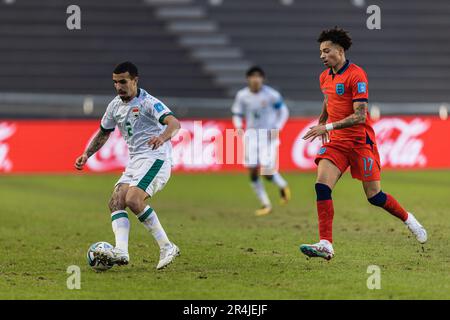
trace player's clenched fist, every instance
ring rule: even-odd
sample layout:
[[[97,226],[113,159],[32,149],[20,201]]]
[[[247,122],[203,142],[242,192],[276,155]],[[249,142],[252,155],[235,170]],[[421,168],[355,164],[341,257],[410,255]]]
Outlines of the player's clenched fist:
[[[85,154],[84,154],[80,156],[76,159],[75,166],[75,168],[79,170],[82,170],[88,159],[88,156]]]

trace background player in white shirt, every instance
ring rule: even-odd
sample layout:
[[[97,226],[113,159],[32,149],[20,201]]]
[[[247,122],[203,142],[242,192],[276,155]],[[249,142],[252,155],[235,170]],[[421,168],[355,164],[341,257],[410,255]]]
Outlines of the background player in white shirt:
[[[255,66],[249,69],[246,74],[248,86],[242,89],[237,93],[232,109],[234,127],[239,130],[241,136],[244,136],[245,157],[244,164],[249,169],[250,173],[251,184],[262,205],[263,206],[254,213],[258,216],[269,214],[272,210],[272,206],[263,184],[260,178],[262,170],[271,174],[264,174],[265,178],[275,184],[280,191],[282,205],[290,200],[290,190],[287,183],[277,171],[278,149],[279,143],[278,134],[274,135],[272,130],[279,131],[283,128],[289,116],[289,112],[279,92],[272,88],[264,84],[265,76],[264,70],[261,67]],[[245,134],[243,134],[244,122],[245,118]],[[261,132],[266,134],[261,135]]]
[[[75,166],[78,170],[82,170],[88,159],[104,145],[108,139],[110,134],[117,126],[128,146],[130,158],[127,167],[116,184],[109,203],[113,231],[115,235],[116,245],[114,249],[110,251],[96,253],[97,257],[108,261],[114,264],[123,265],[129,263],[128,242],[130,225],[126,209],[128,207],[152,234],[160,248],[160,258],[157,269],[167,266],[179,253],[179,248],[169,240],[159,221],[156,212],[144,201],[163,188],[169,179],[171,170],[171,137],[175,135],[180,127],[180,123],[167,106],[157,99],[138,87],[138,71],[136,66],[130,62],[125,62],[116,66],[113,72],[113,82],[118,95],[111,101],[101,121],[100,129],[83,154],[76,159]]]

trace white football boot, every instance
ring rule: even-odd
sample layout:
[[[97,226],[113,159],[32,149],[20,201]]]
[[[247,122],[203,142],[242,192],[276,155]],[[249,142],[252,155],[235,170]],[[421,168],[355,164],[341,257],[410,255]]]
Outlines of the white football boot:
[[[408,212],[408,217],[405,223],[409,230],[413,233],[417,240],[418,241],[422,244],[424,244],[427,240],[427,233],[425,229],[417,220],[414,216],[413,214]]]
[[[113,265],[117,265],[121,266],[122,265],[127,265],[129,262],[129,254],[123,250],[118,248],[114,248],[112,249],[103,251],[98,253],[98,257],[103,260],[105,261],[106,260],[109,264]]]
[[[320,257],[325,259],[328,260],[332,259],[334,255],[334,251],[332,245],[329,241],[325,240],[320,240],[320,242],[313,244],[304,244],[300,246],[300,250],[301,252],[309,257]]]
[[[110,260],[113,264],[122,265],[127,265],[129,262],[129,256],[128,252],[118,248],[115,248],[111,250],[112,256]]]
[[[160,270],[170,264],[176,257],[180,255],[180,251],[178,247],[174,244],[172,243],[170,247],[169,246],[165,247],[160,250],[160,259],[156,269]]]

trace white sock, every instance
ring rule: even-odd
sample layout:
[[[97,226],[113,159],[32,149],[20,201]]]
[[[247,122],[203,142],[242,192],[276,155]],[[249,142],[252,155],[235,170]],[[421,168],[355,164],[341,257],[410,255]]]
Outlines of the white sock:
[[[130,225],[127,212],[124,210],[119,210],[111,213],[112,227],[113,231],[115,235],[116,247],[128,253],[128,244]]]
[[[150,231],[157,242],[160,248],[163,248],[169,246],[169,247],[173,244],[169,240],[163,228],[160,223],[156,213],[151,207],[147,205],[143,211],[139,214],[137,216],[140,222],[142,222],[145,228]]]
[[[252,180],[251,184],[257,196],[261,202],[263,206],[271,207],[271,204],[262,182],[261,179],[258,179],[258,180],[254,182]]]
[[[279,173],[275,173],[274,175],[273,173],[273,180],[272,178],[273,183],[279,187],[281,189],[287,187],[287,183],[284,179]]]

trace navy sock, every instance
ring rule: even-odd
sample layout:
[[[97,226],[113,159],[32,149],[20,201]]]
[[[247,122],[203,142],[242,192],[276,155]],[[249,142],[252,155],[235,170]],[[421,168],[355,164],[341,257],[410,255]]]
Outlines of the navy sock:
[[[368,200],[371,204],[379,207],[383,207],[386,203],[387,199],[387,195],[383,192],[381,191],[374,196],[368,199]]]
[[[315,186],[316,193],[317,197],[317,201],[325,200],[329,200],[333,198],[331,196],[332,190],[327,185],[320,183],[316,183]]]

